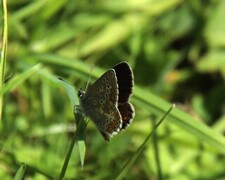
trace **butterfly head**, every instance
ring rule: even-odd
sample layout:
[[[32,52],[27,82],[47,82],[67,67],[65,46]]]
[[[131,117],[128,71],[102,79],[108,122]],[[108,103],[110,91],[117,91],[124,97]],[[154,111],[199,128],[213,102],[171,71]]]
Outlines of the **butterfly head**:
[[[78,97],[81,98],[84,96],[85,93],[86,92],[81,89],[79,89],[78,92]]]

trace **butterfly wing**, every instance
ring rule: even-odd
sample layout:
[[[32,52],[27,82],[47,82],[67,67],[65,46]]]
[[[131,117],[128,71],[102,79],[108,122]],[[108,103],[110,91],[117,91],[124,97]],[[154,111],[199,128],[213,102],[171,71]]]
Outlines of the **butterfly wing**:
[[[115,70],[111,69],[109,70],[103,74],[100,78],[96,80],[94,84],[88,87],[87,92],[86,91],[85,96],[90,98],[91,97],[100,97],[108,100],[116,104],[118,101],[118,89],[117,80],[115,72]],[[102,97],[103,96],[105,97]]]
[[[116,71],[112,69],[110,70],[109,70],[100,77],[92,86],[88,87],[87,91],[84,95],[80,100],[81,101],[81,105],[86,115],[90,117],[96,125],[106,140],[109,140],[109,137],[114,133],[118,132],[120,129],[122,125],[122,120],[121,116],[117,107],[118,105],[118,89],[117,80],[115,72]]]
[[[131,69],[129,65],[125,62],[122,62],[113,67],[114,71],[115,69],[117,79],[118,81],[117,83],[119,87],[119,102],[127,102],[129,101],[129,97],[132,95],[133,89],[133,74]]]
[[[92,109],[90,109],[90,111],[89,115],[100,131],[105,139],[108,140],[109,140],[110,136],[119,132],[121,128],[122,124],[122,120],[119,112],[115,105],[111,102],[110,101],[108,102],[100,101],[98,102],[99,106]],[[98,100],[100,99],[95,99]]]
[[[132,95],[133,87],[133,75],[132,71],[130,67],[126,62],[124,62],[117,64],[113,69],[115,70],[118,81],[118,83],[117,81],[119,91],[118,104],[118,108],[122,118],[122,129],[126,129],[131,123],[134,117],[134,109],[132,104],[127,101],[129,101],[129,97]]]

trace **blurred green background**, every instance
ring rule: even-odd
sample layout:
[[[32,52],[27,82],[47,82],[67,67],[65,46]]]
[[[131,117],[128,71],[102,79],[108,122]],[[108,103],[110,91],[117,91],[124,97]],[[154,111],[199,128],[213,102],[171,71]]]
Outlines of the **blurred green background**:
[[[159,128],[153,142],[149,141],[137,160],[133,163],[125,177],[127,179],[220,179],[225,178],[225,137],[225,67],[225,1],[221,0],[207,1],[159,0],[83,0],[79,1],[65,0],[14,1],[8,0],[8,44],[5,74],[4,96],[0,130],[0,179],[12,179],[23,163],[26,165],[25,179],[48,179],[48,175],[52,177],[58,177],[76,127],[73,114],[73,108],[65,89],[59,81],[59,77],[72,84],[76,89],[85,88],[92,65],[91,84],[105,71],[121,61],[127,61],[133,69],[135,78],[134,95],[131,99],[136,111],[135,119],[129,128],[111,139],[109,143],[105,142],[93,123],[89,122],[85,131],[86,137],[85,141],[86,149],[83,169],[81,165],[77,145],[75,145],[64,179],[115,179],[121,172],[124,165],[132,157],[153,128],[155,123],[166,111],[170,107],[170,103],[176,103],[177,107]],[[3,11],[1,7],[1,35],[3,32]],[[0,45],[2,51],[2,35]]]

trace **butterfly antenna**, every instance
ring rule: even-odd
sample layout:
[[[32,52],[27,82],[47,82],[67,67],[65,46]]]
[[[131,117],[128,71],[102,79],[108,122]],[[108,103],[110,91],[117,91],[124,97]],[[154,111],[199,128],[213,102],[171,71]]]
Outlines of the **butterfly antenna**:
[[[87,89],[90,81],[92,72],[94,67],[94,65],[91,65],[90,72],[86,86],[85,91],[85,93]]]

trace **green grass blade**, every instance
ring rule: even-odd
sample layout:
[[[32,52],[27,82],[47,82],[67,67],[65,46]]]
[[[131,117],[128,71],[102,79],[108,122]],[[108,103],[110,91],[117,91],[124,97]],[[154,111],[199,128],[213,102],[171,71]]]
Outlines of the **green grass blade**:
[[[213,147],[217,149],[223,153],[225,153],[224,148],[225,150],[225,138],[220,134],[215,131],[206,125],[196,120],[192,117],[186,113],[176,108],[175,110],[170,113],[168,117],[168,121],[175,124],[183,130],[188,132],[205,143],[207,143]],[[169,103],[154,95],[144,90],[137,87],[135,87],[134,98],[133,98],[136,103],[140,106],[157,115],[162,115],[170,105]]]
[[[145,140],[138,149],[137,151],[125,165],[121,171],[117,178],[117,180],[123,179],[129,170],[130,168],[134,163],[139,156],[140,154],[143,150],[149,140],[156,131],[157,129],[164,120],[172,110],[175,106],[174,104],[164,115],[159,121],[156,125],[154,129],[149,134]]]
[[[26,169],[26,165],[25,164],[21,164],[21,165],[17,172],[16,173],[15,177],[14,175],[14,180],[22,180],[24,176]]]
[[[2,2],[3,19],[3,27],[2,44],[2,49],[0,53],[0,85],[0,91],[1,91],[4,85],[4,77],[6,61],[7,49],[8,32],[8,25],[7,8],[7,2],[8,1],[4,0]],[[3,101],[3,96],[4,95],[0,94],[0,120],[2,119],[1,116],[2,118]]]
[[[67,93],[72,105],[74,113],[76,125],[77,128],[71,143],[65,159],[58,179],[60,180],[64,178],[69,161],[70,157],[71,157],[72,151],[77,140],[77,142],[79,155],[80,157],[81,165],[83,168],[86,149],[84,138],[83,134],[84,134],[86,123],[82,114],[83,113],[79,111],[78,112],[76,108],[78,105],[78,100],[77,93],[75,93],[75,90],[73,86],[66,82],[62,80],[60,82],[64,87]]]
[[[84,164],[85,155],[86,151],[86,147],[85,142],[84,140],[78,140],[77,144],[79,152],[80,160],[82,168]]]
[[[75,133],[69,148],[65,159],[61,170],[60,174],[58,178],[60,180],[64,179],[64,178],[68,165],[72,152],[72,151],[74,147],[74,145],[77,139],[76,133]]]
[[[63,79],[59,78],[59,82],[62,84],[65,89],[68,96],[70,100],[72,107],[77,106],[75,105],[79,105],[79,100],[77,96],[76,90],[75,90],[74,86],[73,86],[70,84],[64,81]],[[75,110],[73,108],[71,109]]]
[[[36,13],[37,13],[45,6],[46,2],[45,0],[41,0],[39,1],[34,1],[31,3],[30,3],[22,8],[16,11],[13,15],[12,19],[22,20],[23,19],[31,16],[35,14]]]
[[[22,73],[19,75],[17,75],[11,80],[1,89],[0,94],[1,95],[11,91],[12,90],[21,84],[26,80],[33,74],[43,66],[41,64],[37,64],[26,71]]]

